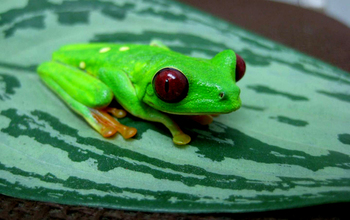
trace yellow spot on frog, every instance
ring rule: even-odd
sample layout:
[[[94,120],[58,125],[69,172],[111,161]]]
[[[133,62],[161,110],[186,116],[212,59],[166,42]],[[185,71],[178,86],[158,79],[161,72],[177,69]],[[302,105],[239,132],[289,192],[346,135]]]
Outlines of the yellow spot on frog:
[[[86,63],[83,61],[82,60],[79,64],[79,66],[81,69],[85,69],[86,67]]]
[[[103,47],[105,48],[101,48],[99,51],[99,53],[104,53],[110,51],[111,48],[109,47]]]
[[[130,48],[126,46],[122,46],[124,47],[119,48],[119,51],[126,51],[130,49]]]

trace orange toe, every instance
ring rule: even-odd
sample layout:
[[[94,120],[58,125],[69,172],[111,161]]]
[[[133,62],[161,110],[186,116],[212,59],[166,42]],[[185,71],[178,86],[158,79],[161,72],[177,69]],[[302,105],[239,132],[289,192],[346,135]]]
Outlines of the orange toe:
[[[123,137],[123,138],[128,139],[136,135],[137,131],[137,129],[136,128],[124,126],[124,128],[120,130],[120,132]]]
[[[110,127],[104,126],[102,127],[100,132],[103,137],[107,138],[112,136],[117,133],[117,129],[113,127]]]
[[[107,108],[106,111],[110,113],[117,118],[121,118],[125,117],[127,113],[126,112],[125,110],[114,108]]]

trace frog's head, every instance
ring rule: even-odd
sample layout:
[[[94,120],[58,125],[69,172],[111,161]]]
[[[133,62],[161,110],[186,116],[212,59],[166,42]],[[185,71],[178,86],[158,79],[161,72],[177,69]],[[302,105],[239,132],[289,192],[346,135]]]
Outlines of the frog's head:
[[[152,81],[147,87],[143,100],[146,103],[157,110],[173,114],[215,114],[228,113],[236,110],[241,106],[240,93],[240,89],[236,84],[243,76],[245,72],[245,61],[231,50],[225,50],[216,55],[215,57],[209,60],[189,57],[177,54],[173,56],[162,57],[159,61],[157,67],[150,70],[154,72]]]

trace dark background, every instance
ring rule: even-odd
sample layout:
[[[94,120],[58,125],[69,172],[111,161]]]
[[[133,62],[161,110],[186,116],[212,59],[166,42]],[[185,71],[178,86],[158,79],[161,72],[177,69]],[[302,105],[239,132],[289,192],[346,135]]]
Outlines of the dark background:
[[[244,28],[278,42],[334,65],[350,73],[350,29],[341,23],[324,15],[323,13],[305,9],[298,7],[281,3],[259,0],[179,0],[202,10],[206,11]],[[81,207],[30,201],[0,195],[0,219],[257,219],[324,219],[345,219],[342,214],[348,211],[349,203],[327,204],[303,208],[284,210],[253,213],[231,214],[220,213],[216,214],[183,214],[153,213],[113,210],[109,209]]]
[[[350,72],[350,28],[336,20],[326,16],[323,13],[287,4],[277,2],[262,0],[178,0],[214,15],[232,23],[270,39],[281,43],[292,48],[322,60],[349,72]]]

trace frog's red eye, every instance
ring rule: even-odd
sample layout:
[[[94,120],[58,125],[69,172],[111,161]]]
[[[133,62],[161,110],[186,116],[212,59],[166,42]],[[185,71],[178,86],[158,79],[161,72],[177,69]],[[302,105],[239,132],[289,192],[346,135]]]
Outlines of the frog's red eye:
[[[188,81],[184,74],[179,71],[175,69],[169,68],[164,68],[157,72],[153,79],[153,85],[157,96],[162,100],[169,103],[173,103],[178,102],[185,98],[188,92],[189,84],[188,86]]]
[[[246,68],[246,66],[245,62],[242,57],[240,57],[237,53],[236,55],[236,66],[235,79],[237,83],[243,76],[244,76]]]

